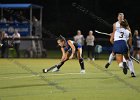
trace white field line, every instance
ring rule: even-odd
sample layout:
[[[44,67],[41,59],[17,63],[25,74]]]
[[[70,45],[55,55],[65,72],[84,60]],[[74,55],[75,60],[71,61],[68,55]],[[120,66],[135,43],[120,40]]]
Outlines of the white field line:
[[[57,74],[59,73],[53,74],[49,74],[51,73],[47,74],[43,74],[45,75],[40,74],[36,75],[22,76],[8,77],[0,77],[0,80],[8,79],[12,80],[13,79],[18,79],[27,78],[39,76],[47,76],[45,77],[50,76],[58,76],[71,75],[82,75],[82,73],[63,73]],[[87,73],[90,74],[95,74],[93,73]],[[85,74],[87,74],[86,72]]]

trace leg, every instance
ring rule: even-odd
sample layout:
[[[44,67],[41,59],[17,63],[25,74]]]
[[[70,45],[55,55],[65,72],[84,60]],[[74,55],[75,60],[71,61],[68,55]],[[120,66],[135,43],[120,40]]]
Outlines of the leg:
[[[94,55],[94,47],[93,45],[91,49],[92,51],[92,60],[95,60]]]
[[[140,47],[138,51],[137,59],[140,60]]]
[[[52,70],[52,72],[56,72],[59,71],[59,70],[66,61],[70,59],[67,58],[69,58],[69,54],[68,51],[65,55],[66,59],[62,61],[58,64],[51,67],[47,69],[43,69],[43,72],[46,73]]]
[[[116,58],[117,62],[118,63],[120,68],[123,68],[123,73],[126,74],[127,74],[127,66],[123,61],[123,55],[121,54],[116,54]]]
[[[79,62],[81,69],[81,73],[85,73],[84,61],[82,57],[82,48],[78,48],[77,54],[78,60],[79,58]]]
[[[59,70],[60,68],[68,59],[64,61],[63,61],[58,64],[51,67],[47,69],[43,69],[43,72],[46,73],[52,70],[54,70],[52,72],[60,71]]]
[[[137,52],[136,48],[135,47],[132,55],[134,57],[135,57]]]
[[[4,44],[1,49],[1,58],[4,58],[5,53],[5,49]]]
[[[129,57],[127,57],[127,61],[128,67],[130,71],[132,77],[136,77],[134,69],[134,67],[132,59]]]
[[[109,57],[109,59],[108,63],[111,64],[115,57],[115,54],[112,52]]]
[[[20,43],[16,43],[15,45],[16,55],[17,53],[17,58],[21,57],[20,56],[19,49]]]
[[[108,63],[105,65],[105,68],[108,68],[110,64],[111,64],[115,57],[115,54],[112,52],[109,57]]]
[[[82,47],[82,59],[84,56],[84,44]]]
[[[90,58],[90,49],[88,45],[87,47],[87,54],[89,60]]]

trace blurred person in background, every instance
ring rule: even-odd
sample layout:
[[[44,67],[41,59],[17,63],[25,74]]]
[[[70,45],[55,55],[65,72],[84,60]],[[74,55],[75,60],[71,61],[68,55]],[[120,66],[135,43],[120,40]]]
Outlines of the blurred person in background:
[[[41,36],[40,21],[34,16],[33,17],[33,35],[37,36]]]
[[[91,54],[93,62],[95,60],[94,57],[94,44],[95,38],[93,34],[93,31],[89,31],[89,34],[86,38],[87,48],[87,52],[88,60],[90,60],[90,54]]]
[[[81,30],[79,30],[78,29],[77,34],[78,35],[74,36],[74,42],[80,44],[82,47],[82,56],[83,58],[84,45],[84,41],[85,39],[81,32]]]
[[[0,39],[1,41],[1,45],[2,43],[1,48],[1,58],[8,57],[8,41],[5,39],[8,38],[8,34],[4,31],[3,32],[2,30]]]
[[[20,57],[20,53],[19,49],[20,45],[20,39],[19,41],[20,37],[20,34],[16,28],[15,31],[13,35],[12,35],[14,47],[16,51],[16,57],[19,58]]]
[[[140,36],[138,30],[136,30],[134,31],[133,42],[133,57],[136,57],[139,61],[140,59]]]
[[[6,18],[2,17],[1,16],[0,23],[6,23],[7,22]]]

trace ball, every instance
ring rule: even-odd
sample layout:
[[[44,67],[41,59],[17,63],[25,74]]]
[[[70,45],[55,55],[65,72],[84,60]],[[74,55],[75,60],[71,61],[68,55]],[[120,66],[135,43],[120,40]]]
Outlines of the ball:
[[[101,53],[102,51],[102,46],[100,45],[96,45],[95,48],[95,52],[97,53]]]

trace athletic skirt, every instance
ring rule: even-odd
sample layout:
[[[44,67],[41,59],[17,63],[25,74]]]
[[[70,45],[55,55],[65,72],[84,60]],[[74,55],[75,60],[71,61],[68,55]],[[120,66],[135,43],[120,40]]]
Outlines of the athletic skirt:
[[[119,41],[114,41],[113,48],[113,52],[116,54],[127,54],[128,52],[128,47],[126,41],[122,40],[117,40]]]

